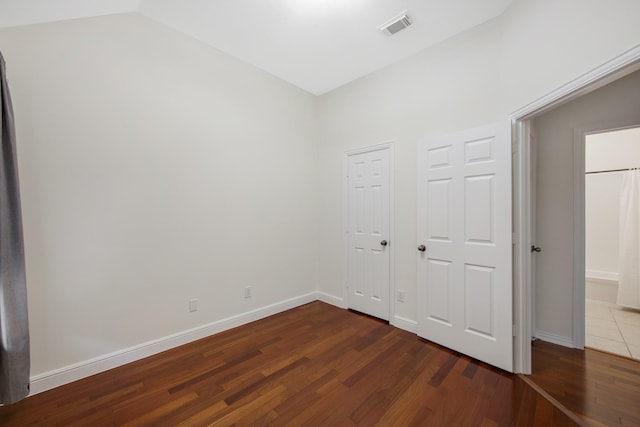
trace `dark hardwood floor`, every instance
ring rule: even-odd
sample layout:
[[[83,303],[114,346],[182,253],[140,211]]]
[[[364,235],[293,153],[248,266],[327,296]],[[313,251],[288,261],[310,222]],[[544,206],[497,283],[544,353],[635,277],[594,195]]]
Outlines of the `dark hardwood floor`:
[[[593,426],[640,426],[640,361],[589,349],[583,351],[568,348],[536,340],[533,344],[531,380],[568,409]]]
[[[579,425],[543,397],[518,376],[509,374],[420,339],[415,335],[390,326],[380,321],[319,302],[315,302],[28,398],[14,405],[0,408],[0,426],[48,426],[61,425],[106,426],[144,425],[163,426],[243,426],[247,425],[336,426],[572,426]],[[617,384],[638,393],[637,369],[616,365],[605,370],[625,373],[633,379]],[[572,385],[564,394],[577,401],[587,386],[573,383],[569,376],[559,374]],[[550,382],[552,393],[563,393],[557,379]],[[625,403],[637,407],[637,401]]]

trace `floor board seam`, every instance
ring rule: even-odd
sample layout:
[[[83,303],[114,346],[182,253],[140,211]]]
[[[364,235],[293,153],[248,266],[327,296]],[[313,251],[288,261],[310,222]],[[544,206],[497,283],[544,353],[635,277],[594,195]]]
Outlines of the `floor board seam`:
[[[521,379],[535,391],[543,397],[568,417],[579,425],[585,427],[589,427],[589,425],[581,418],[545,391],[526,375],[522,374],[517,374]]]

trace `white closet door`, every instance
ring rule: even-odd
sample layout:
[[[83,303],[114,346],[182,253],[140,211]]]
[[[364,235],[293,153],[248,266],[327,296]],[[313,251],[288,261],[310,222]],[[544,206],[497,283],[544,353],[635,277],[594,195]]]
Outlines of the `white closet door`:
[[[418,334],[424,338],[511,372],[513,364],[512,321],[511,137],[509,124],[505,122],[421,141],[419,148],[418,247]]]
[[[348,287],[348,306],[353,309],[389,321],[390,313],[390,243],[389,237],[390,223],[390,162],[389,149],[385,148],[368,152],[349,155],[348,160]]]

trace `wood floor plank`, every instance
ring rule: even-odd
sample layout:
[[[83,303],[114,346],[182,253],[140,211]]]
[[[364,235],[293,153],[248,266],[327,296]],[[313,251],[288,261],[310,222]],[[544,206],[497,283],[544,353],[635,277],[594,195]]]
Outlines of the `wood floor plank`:
[[[261,426],[409,426],[442,425],[487,426],[574,426],[579,425],[518,377],[431,343],[379,320],[318,302],[314,302],[58,388],[28,398],[17,404],[0,408],[0,426],[54,426],[59,425],[104,426],[142,425],[165,426]],[[544,346],[537,346],[541,375],[551,395],[577,410],[595,410],[582,418],[597,424],[617,413],[620,425],[638,425],[638,415],[633,404],[640,389],[636,365],[595,355],[585,358]]]
[[[564,347],[540,341],[535,341],[532,348],[533,373],[529,379],[571,411],[591,425],[640,425],[640,363],[636,360],[588,349],[583,351]]]

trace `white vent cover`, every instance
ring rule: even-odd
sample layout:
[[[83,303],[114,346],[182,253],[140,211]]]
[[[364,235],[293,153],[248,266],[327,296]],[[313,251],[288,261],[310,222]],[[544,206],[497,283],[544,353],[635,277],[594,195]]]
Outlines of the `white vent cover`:
[[[407,9],[395,17],[378,27],[378,29],[387,35],[392,35],[408,27],[412,22],[410,18],[407,14]]]

